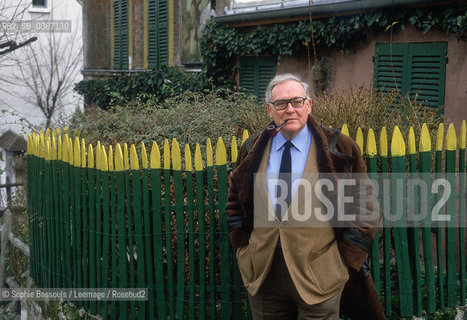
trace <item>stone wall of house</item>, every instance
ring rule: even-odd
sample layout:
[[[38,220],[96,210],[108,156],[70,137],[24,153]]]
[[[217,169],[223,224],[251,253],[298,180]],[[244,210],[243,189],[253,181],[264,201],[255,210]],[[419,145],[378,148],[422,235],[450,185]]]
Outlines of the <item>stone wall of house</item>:
[[[110,0],[95,0],[91,1],[83,1],[83,42],[84,58],[83,69],[110,69],[112,64],[111,41],[111,34],[110,30],[111,18],[111,7]]]
[[[462,120],[467,120],[467,91],[465,85],[467,81],[467,41],[458,41],[455,35],[448,36],[440,31],[431,31],[425,34],[408,25],[404,32],[393,33],[392,42],[437,42],[444,41],[448,42],[447,49],[446,80],[445,85],[445,110],[444,114],[447,122],[453,122],[458,131]],[[317,48],[317,55],[326,59],[331,67],[331,77],[329,87],[329,92],[361,87],[372,87],[374,66],[373,61],[376,43],[387,43],[391,41],[389,31],[370,38],[366,43],[348,54],[344,54],[336,49],[327,49]],[[313,51],[304,50],[299,54],[292,57],[283,57],[277,68],[277,73],[294,72],[300,74],[313,86],[309,61],[313,61]]]

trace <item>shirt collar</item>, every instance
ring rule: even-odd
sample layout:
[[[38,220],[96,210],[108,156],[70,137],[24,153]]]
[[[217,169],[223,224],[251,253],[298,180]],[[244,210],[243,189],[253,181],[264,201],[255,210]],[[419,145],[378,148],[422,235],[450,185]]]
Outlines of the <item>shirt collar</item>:
[[[309,141],[311,141],[311,133],[307,125],[305,128],[300,131],[298,135],[291,140],[290,140],[293,146],[299,150],[300,152],[303,151]],[[280,131],[279,132],[273,140],[273,149],[277,151],[282,148],[282,147],[287,141],[287,139],[282,135]]]

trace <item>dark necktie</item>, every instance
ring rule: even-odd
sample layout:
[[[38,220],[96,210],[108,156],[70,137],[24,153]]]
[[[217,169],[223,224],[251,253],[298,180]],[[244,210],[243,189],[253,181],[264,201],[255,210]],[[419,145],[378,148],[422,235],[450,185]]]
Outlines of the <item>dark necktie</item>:
[[[283,192],[287,192],[285,200],[287,204],[287,209],[291,201],[291,186],[292,182],[291,175],[291,165],[292,167],[290,149],[292,145],[291,141],[287,141],[284,145],[284,150],[282,156],[279,175],[279,180],[285,181],[287,186],[286,190],[281,189],[277,188],[276,196],[280,197],[279,196],[279,189]],[[276,210],[279,220],[281,220],[285,213],[281,211],[281,206],[277,206],[277,210]]]

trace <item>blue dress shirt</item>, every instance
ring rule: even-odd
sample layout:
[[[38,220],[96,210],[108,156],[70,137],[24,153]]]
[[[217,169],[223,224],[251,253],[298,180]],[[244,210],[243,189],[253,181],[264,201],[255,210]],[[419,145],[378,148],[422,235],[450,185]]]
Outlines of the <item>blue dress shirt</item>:
[[[300,179],[303,175],[312,138],[311,131],[307,126],[301,130],[297,136],[290,140],[293,146],[290,150],[292,162],[292,180]],[[285,148],[284,145],[288,140],[279,132],[276,136],[272,138],[272,143],[266,173],[266,180],[271,179],[277,179],[279,174],[282,156],[282,154]],[[269,196],[274,206],[276,205],[276,187],[272,185],[271,186],[266,182]],[[297,190],[297,185],[292,185],[292,198]]]

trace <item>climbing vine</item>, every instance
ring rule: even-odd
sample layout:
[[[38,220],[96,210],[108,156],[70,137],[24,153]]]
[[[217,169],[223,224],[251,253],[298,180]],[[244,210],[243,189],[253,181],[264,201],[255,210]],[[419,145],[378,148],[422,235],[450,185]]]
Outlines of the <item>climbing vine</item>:
[[[206,23],[201,40],[201,50],[206,74],[220,84],[232,83],[235,75],[235,57],[249,55],[271,55],[279,60],[281,56],[291,56],[303,48],[311,45],[310,22],[306,20],[284,24],[285,23],[263,26],[259,25],[255,28],[234,28],[218,24],[212,19]],[[458,39],[464,41],[467,28],[467,9],[464,7],[455,9],[449,8],[441,10],[425,9],[390,10],[369,12],[356,15],[333,17],[322,19],[313,19],[314,42],[317,47],[333,47],[347,53],[365,40],[372,32],[383,32],[390,26],[403,30],[406,25],[411,25],[425,33],[432,29],[438,29],[448,34],[455,34]]]

